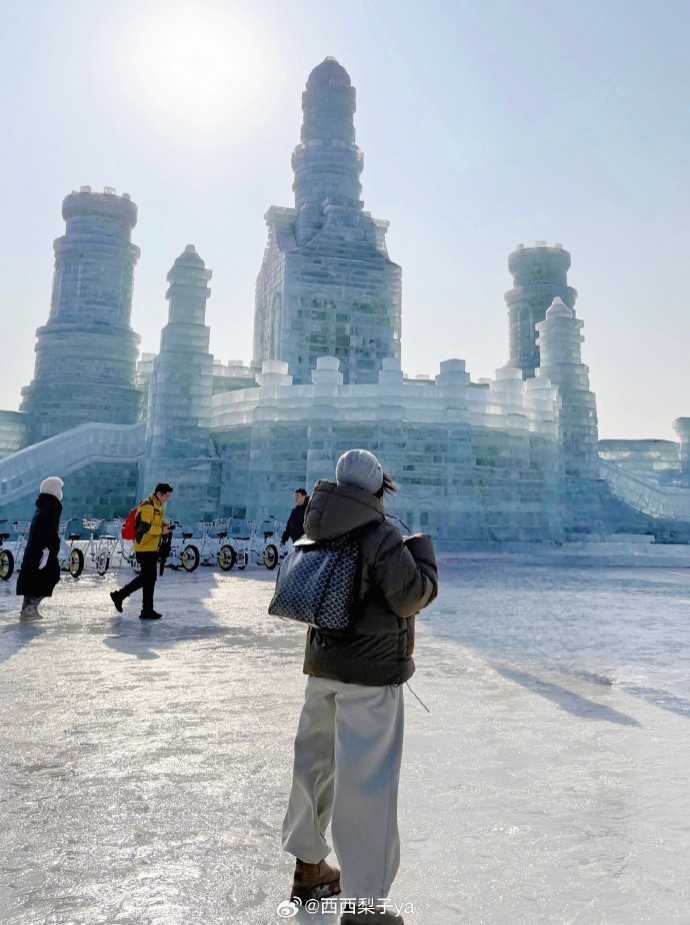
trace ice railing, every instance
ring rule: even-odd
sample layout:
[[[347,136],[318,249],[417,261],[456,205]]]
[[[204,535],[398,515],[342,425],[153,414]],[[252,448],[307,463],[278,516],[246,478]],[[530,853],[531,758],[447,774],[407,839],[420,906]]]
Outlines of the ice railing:
[[[663,487],[654,482],[624,470],[615,464],[599,458],[600,474],[606,480],[614,495],[639,511],[653,517],[690,521],[690,490],[671,486]]]
[[[145,421],[130,425],[122,425],[99,423],[84,424],[26,448],[0,460],[0,505],[19,499],[27,494],[36,493],[41,481],[48,475],[55,474],[62,477],[94,462],[130,462],[142,458],[144,451]]]

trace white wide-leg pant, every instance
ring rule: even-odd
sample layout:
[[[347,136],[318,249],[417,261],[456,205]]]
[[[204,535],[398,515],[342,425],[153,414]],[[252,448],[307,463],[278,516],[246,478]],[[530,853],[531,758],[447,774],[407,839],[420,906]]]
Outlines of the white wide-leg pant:
[[[322,678],[309,677],[295,741],[293,778],[287,813],[283,825],[283,846],[286,851],[308,863],[316,863],[330,853],[325,834],[330,821],[333,844],[341,869],[342,897],[380,899],[388,896],[399,865],[400,848],[397,821],[397,800],[402,752],[404,719],[402,690],[397,686],[374,687],[343,683]]]

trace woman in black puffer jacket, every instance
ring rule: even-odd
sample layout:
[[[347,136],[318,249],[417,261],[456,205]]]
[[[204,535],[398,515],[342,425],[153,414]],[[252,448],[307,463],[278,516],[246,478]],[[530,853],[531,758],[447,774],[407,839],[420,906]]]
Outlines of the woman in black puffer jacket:
[[[308,631],[303,671],[310,676],[296,738],[292,788],[283,828],[283,847],[297,858],[292,897],[302,901],[343,891],[345,898],[363,901],[360,908],[343,911],[341,925],[356,925],[361,922],[402,925],[402,918],[383,904],[399,865],[397,798],[403,739],[403,703],[401,685],[413,675],[414,615],[434,599],[439,588],[433,545],[429,536],[402,537],[397,528],[385,520],[383,494],[396,489],[376,458],[366,450],[351,450],[340,458],[336,467],[336,482],[319,481],[314,488],[305,516],[305,535],[312,540],[331,540],[357,529],[362,557],[362,576],[359,607],[353,632],[346,636],[334,636],[311,627]],[[329,821],[342,875],[324,860],[330,849],[324,837]],[[374,902],[372,911],[363,905]]]
[[[37,509],[32,521],[17,582],[16,593],[24,596],[20,618],[25,619],[36,619],[42,616],[38,610],[38,605],[43,598],[52,596],[53,591],[60,578],[60,569],[58,555],[60,547],[59,528],[59,521],[62,510],[62,489],[64,484],[60,478],[53,476],[43,480],[40,486],[39,495],[35,503]]]

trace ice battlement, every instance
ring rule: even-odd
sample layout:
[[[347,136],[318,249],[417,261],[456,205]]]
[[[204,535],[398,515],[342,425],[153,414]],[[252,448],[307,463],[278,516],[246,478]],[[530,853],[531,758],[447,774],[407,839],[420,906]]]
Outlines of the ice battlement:
[[[214,394],[212,402],[211,430],[215,434],[244,426],[260,415],[263,420],[307,420],[313,407],[330,403],[332,419],[343,423],[368,421],[374,418],[379,421],[404,419],[420,423],[445,420],[449,415],[456,421],[493,429],[505,429],[507,433],[537,433],[555,440],[558,434],[558,412],[560,401],[557,390],[546,377],[524,380],[519,370],[505,367],[497,371],[495,379],[489,381],[488,388],[473,388],[464,360],[450,359],[442,362],[435,378],[405,378],[396,358],[385,358],[376,384],[344,384],[338,358],[329,356],[318,357],[311,384],[294,384],[286,362],[265,361],[257,378],[257,387]]]

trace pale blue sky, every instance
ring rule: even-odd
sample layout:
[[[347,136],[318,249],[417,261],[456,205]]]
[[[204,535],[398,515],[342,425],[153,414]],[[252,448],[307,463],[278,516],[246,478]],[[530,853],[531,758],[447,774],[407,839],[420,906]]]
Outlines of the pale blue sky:
[[[0,14],[0,154],[4,187],[0,214],[1,274],[0,409],[15,409],[33,373],[35,329],[47,320],[53,264],[52,240],[65,231],[60,212],[63,196],[82,185],[128,192],[140,209],[133,239],[143,251],[135,273],[133,324],[146,351],[157,351],[161,327],[167,321],[166,274],[187,243],[193,243],[213,273],[207,314],[213,353],[221,360],[251,358],[254,286],[266,239],[263,216],[269,205],[293,205],[291,157],[301,126],[301,96],[309,71],[329,54],[346,66],[357,92],[356,139],[364,154],[363,200],[375,217],[390,219],[389,254],[403,268],[403,368],[410,373],[436,374],[441,359],[463,357],[473,379],[492,375],[508,358],[508,328],[504,292],[512,286],[506,259],[517,243],[562,242],[573,257],[568,282],[578,290],[577,313],[584,322],[583,354],[598,401],[601,437],[673,438],[672,418],[690,415],[688,353],[690,321],[684,288],[690,243],[690,1],[590,0],[458,0],[454,2],[285,0],[113,0],[108,5],[82,0],[4,2]]]

